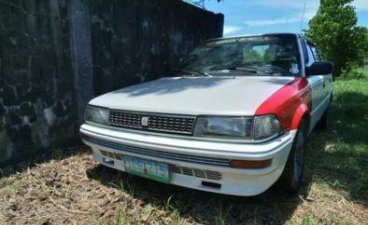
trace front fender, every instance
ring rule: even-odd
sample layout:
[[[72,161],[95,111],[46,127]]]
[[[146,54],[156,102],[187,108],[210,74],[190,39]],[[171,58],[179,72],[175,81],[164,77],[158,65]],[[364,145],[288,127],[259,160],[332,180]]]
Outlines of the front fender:
[[[290,128],[290,130],[298,129],[298,128],[300,124],[304,118],[309,118],[310,116],[309,110],[307,104],[303,103],[296,108],[295,113],[291,121]]]
[[[293,130],[297,129],[303,117],[308,115],[311,107],[311,88],[308,82],[308,80],[302,77],[296,77],[293,81],[289,82],[274,93],[265,101],[260,105],[256,111],[255,115],[257,116],[269,114],[273,114],[278,117],[279,120],[284,131]]]

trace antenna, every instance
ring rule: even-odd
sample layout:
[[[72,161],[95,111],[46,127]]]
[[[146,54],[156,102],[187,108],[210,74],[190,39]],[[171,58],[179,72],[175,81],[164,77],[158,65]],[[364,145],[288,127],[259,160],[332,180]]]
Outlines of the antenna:
[[[302,14],[300,26],[300,34],[302,32],[304,19],[306,7],[306,3],[304,1],[303,13]]]

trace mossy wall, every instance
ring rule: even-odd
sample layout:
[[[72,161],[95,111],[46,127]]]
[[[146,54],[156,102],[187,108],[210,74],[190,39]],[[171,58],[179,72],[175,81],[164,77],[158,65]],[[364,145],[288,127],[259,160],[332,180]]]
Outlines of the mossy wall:
[[[0,165],[10,162],[17,161],[50,149],[78,143],[78,131],[84,106],[93,96],[135,83],[164,76],[168,68],[177,64],[179,58],[202,41],[209,38],[222,36],[223,17],[200,9],[177,0],[69,0],[14,0],[10,1],[0,1]]]

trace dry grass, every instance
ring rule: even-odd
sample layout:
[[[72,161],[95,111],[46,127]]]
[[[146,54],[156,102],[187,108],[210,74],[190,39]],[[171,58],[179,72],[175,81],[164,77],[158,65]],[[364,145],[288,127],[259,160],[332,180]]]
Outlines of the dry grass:
[[[63,151],[54,151],[50,156],[44,156],[32,161],[19,164],[12,168],[7,168],[0,173],[0,224],[109,224],[286,224],[318,225],[323,224],[368,224],[368,94],[368,79],[344,80],[335,82],[336,89],[333,107],[334,115],[330,130],[324,133],[314,133],[311,137],[307,156],[306,181],[299,196],[290,196],[283,192],[274,188],[259,196],[251,198],[243,198],[219,195],[171,186],[129,175],[100,166],[93,161],[87,149],[79,149]]]
[[[281,223],[298,224],[317,224],[321,223],[332,224],[363,224],[368,222],[368,209],[364,202],[354,201],[348,198],[348,193],[317,181],[312,181],[305,189],[300,196],[288,196],[278,190],[273,189],[260,196],[253,198],[240,198],[206,193],[178,187],[169,186],[152,181],[132,176],[97,165],[91,158],[88,152],[82,151],[73,155],[69,152],[55,152],[50,161],[39,164],[11,175],[6,175],[0,179],[0,223],[5,224],[241,224],[277,224]]]

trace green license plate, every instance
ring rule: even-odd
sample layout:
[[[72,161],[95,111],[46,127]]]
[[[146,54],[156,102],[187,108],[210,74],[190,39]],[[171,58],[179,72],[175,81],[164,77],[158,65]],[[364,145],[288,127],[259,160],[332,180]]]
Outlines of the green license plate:
[[[170,181],[168,165],[164,163],[161,163],[143,159],[138,158],[129,156],[124,156],[123,158],[125,170],[128,174],[129,173],[140,176],[145,177],[162,182],[167,183]]]

